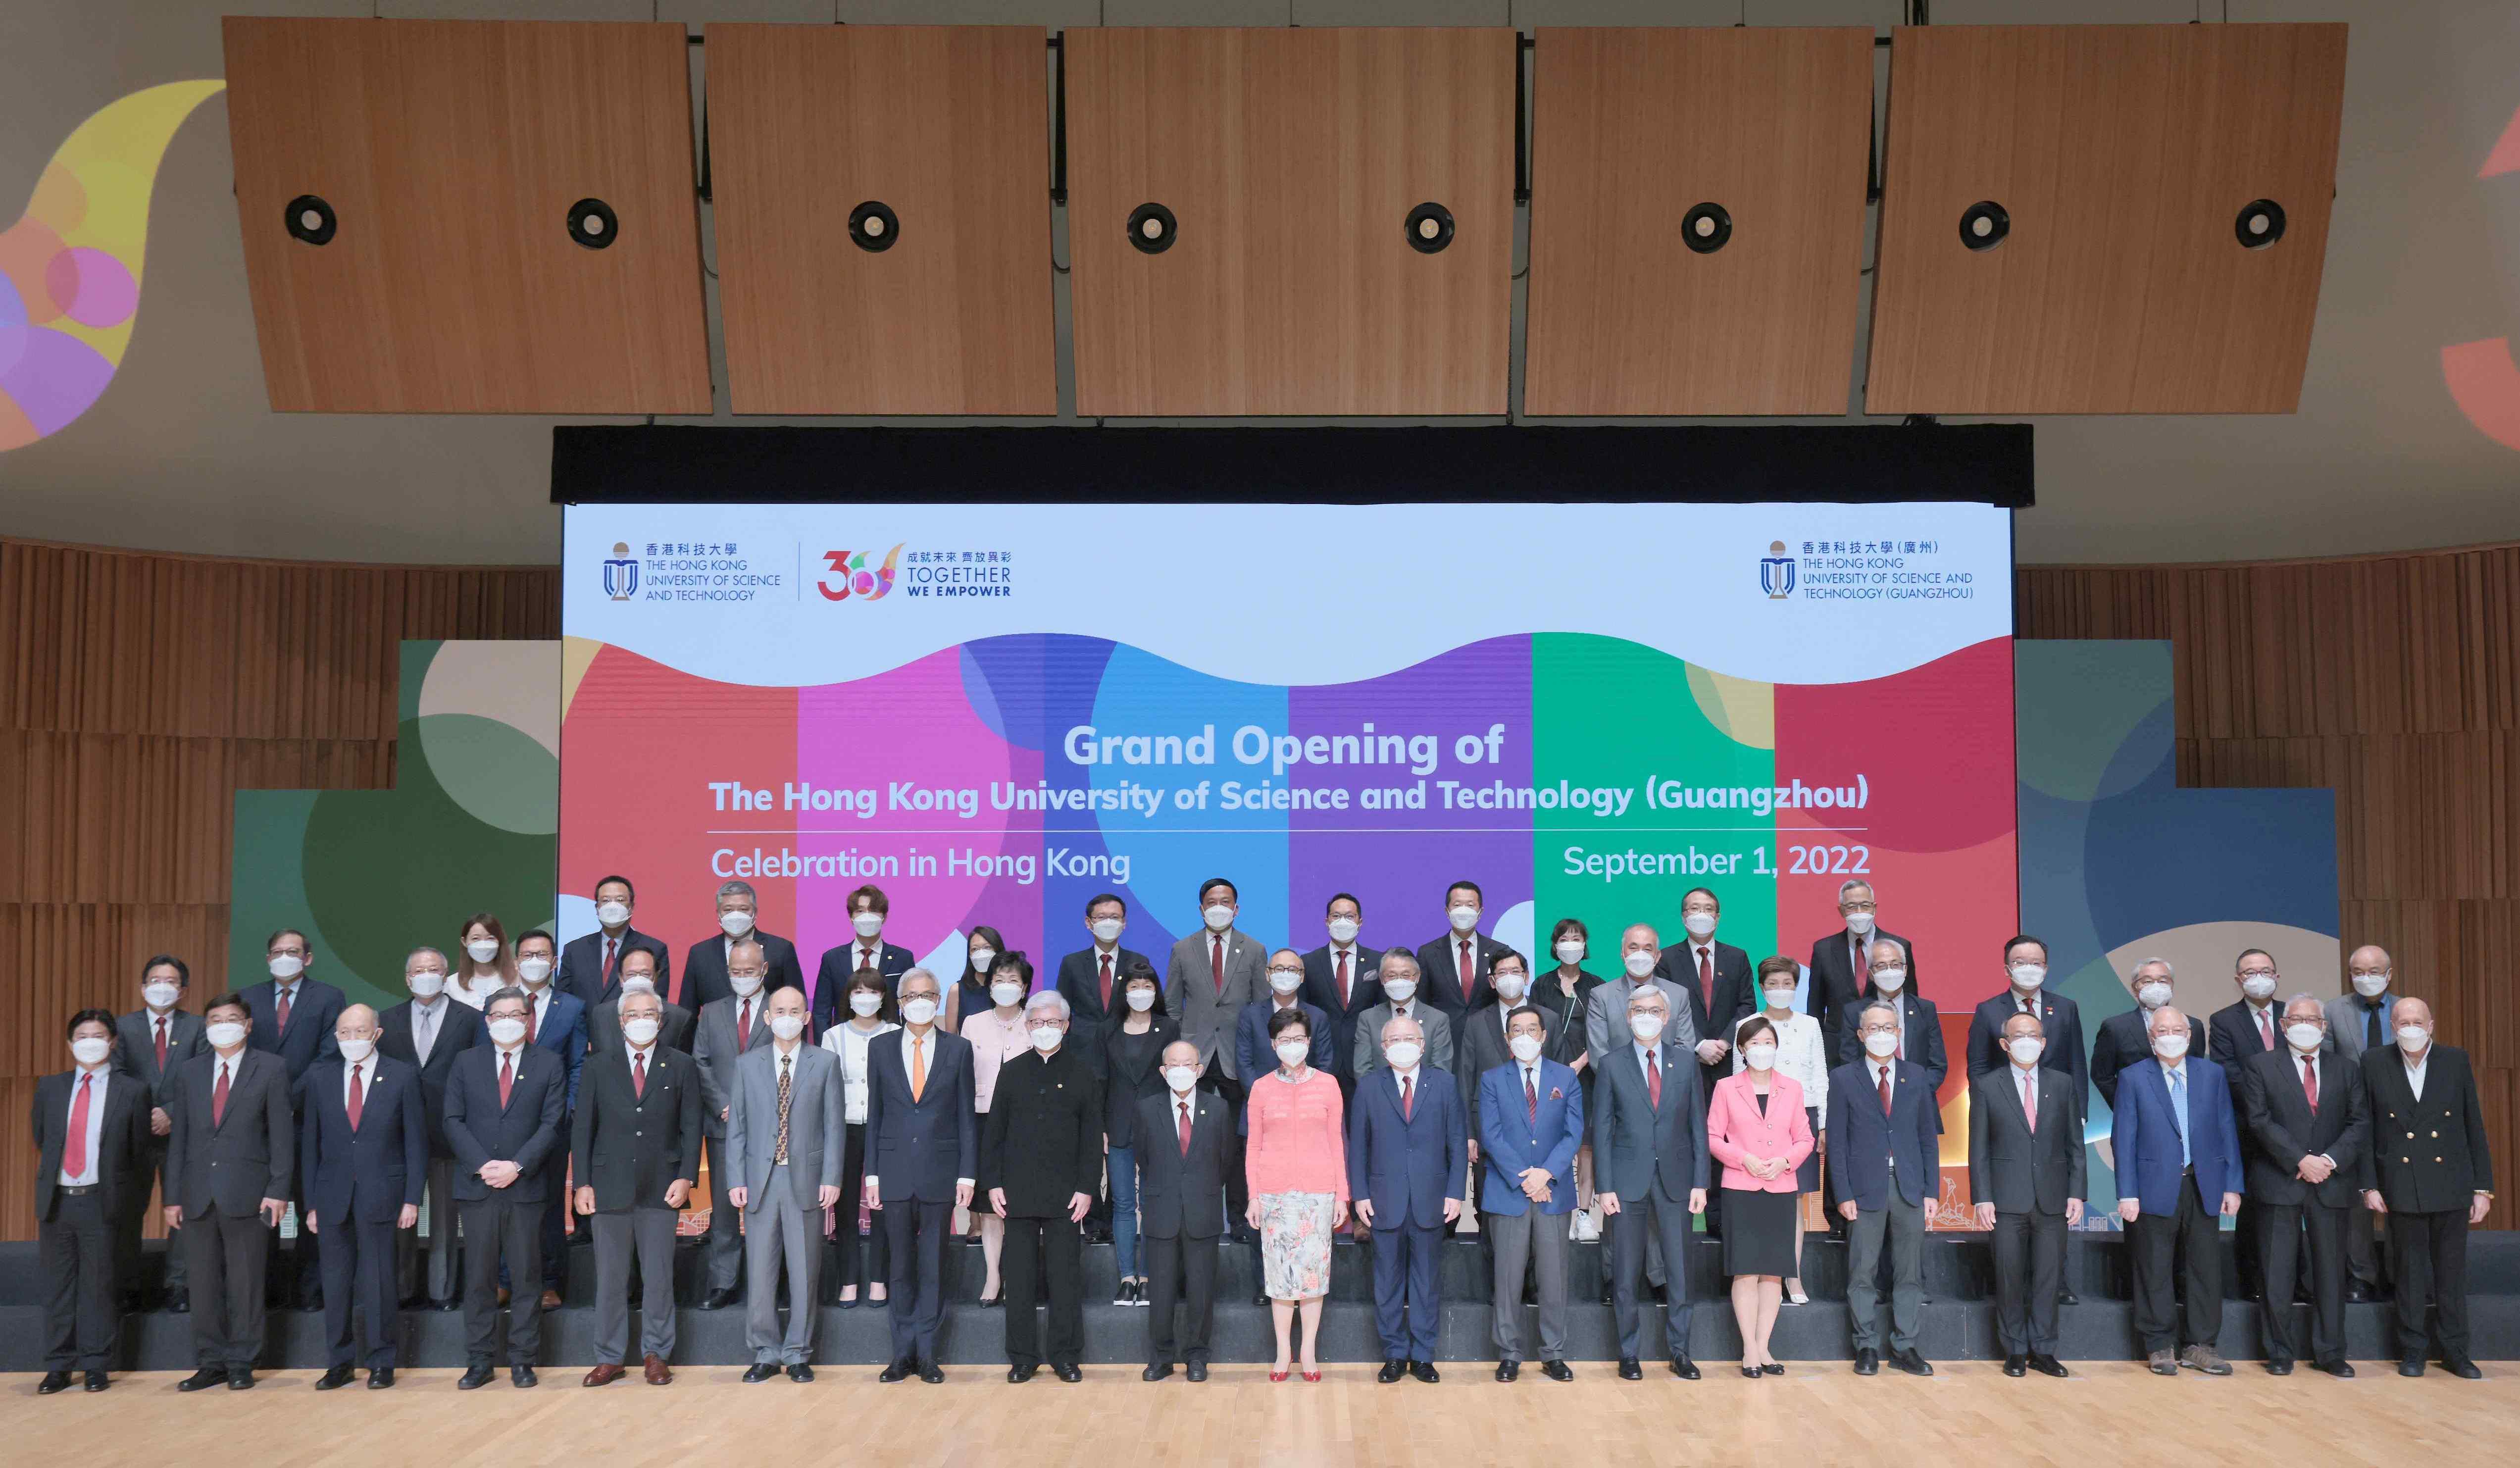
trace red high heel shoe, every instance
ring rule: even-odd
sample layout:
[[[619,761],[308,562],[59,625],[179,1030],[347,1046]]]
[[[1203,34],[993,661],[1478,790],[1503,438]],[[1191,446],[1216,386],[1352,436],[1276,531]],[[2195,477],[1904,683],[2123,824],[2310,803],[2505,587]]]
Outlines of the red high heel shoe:
[[[1269,1375],[1269,1380],[1273,1383],[1284,1383],[1288,1378],[1289,1372],[1273,1369]]]
[[[1317,1384],[1323,1380],[1323,1373],[1317,1370],[1300,1372],[1303,1381]]]

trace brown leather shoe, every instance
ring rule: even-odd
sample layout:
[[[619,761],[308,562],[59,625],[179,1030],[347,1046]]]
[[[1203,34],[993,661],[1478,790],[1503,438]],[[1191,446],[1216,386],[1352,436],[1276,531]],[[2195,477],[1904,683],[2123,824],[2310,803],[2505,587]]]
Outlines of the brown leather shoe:
[[[545,1312],[555,1312],[562,1309],[563,1303],[559,1290],[546,1288],[540,1295],[540,1309]]]
[[[661,1357],[651,1354],[644,1357],[645,1382],[651,1385],[669,1385],[673,1378],[671,1370]]]
[[[622,1378],[627,1373],[620,1363],[601,1363],[590,1370],[582,1380],[582,1387],[601,1387]]]

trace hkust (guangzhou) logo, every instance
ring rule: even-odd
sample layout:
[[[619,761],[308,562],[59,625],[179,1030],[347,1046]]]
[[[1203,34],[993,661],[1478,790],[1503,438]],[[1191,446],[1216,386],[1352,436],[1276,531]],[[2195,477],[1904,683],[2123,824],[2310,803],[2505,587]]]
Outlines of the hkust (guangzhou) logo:
[[[612,556],[603,561],[603,584],[608,597],[616,601],[627,601],[635,597],[639,583],[640,561],[630,555],[630,549],[626,542],[616,542]]]
[[[1786,554],[1786,544],[1780,540],[1772,542],[1769,555],[1760,560],[1759,572],[1762,589],[1770,600],[1786,600],[1795,589],[1797,581],[1796,558]]]
[[[841,550],[826,552],[823,558],[834,576],[816,581],[817,589],[825,600],[837,602],[855,597],[863,601],[880,599],[893,588],[904,543],[897,543],[878,566],[869,566],[870,553]]]

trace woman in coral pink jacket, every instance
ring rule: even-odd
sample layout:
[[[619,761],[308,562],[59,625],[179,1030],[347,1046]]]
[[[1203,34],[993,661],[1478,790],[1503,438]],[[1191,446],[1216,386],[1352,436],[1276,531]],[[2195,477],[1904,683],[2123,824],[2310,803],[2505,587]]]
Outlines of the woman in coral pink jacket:
[[[1745,1377],[1784,1374],[1767,1350],[1780,1303],[1782,1277],[1795,1272],[1793,1233],[1799,1226],[1799,1185],[1795,1171],[1816,1146],[1798,1083],[1776,1070],[1777,1031],[1763,1015],[1741,1023],[1733,1037],[1746,1069],[1718,1081],[1709,1102],[1707,1133],[1710,1155],[1723,1164],[1725,1262],[1732,1280],[1732,1302],[1743,1341],[1742,1371]]]

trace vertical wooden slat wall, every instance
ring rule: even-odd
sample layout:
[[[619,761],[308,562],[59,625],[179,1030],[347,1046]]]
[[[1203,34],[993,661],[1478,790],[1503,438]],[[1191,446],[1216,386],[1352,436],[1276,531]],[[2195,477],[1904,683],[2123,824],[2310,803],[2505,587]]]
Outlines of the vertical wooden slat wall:
[[[550,639],[559,637],[559,568],[397,567],[223,560],[0,540],[0,1239],[32,1238],[31,1152],[23,1121],[35,1076],[66,1065],[60,1027],[69,1012],[92,1003],[120,1012],[135,1006],[137,964],[156,952],[177,953],[193,965],[195,1005],[224,986],[233,794],[237,789],[387,787],[394,770],[399,643],[406,639]]]

